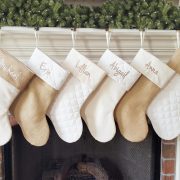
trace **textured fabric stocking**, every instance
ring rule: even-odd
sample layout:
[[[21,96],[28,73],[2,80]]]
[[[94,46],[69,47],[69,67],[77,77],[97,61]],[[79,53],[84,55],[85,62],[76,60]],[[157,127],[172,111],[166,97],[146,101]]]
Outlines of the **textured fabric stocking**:
[[[8,116],[9,108],[13,101],[20,91],[24,89],[24,88],[32,77],[33,75],[26,67],[26,66],[19,61],[14,57],[13,57],[5,51],[1,50],[0,51],[0,146],[5,144],[10,140],[12,133],[12,131]]]
[[[82,123],[80,112],[81,107],[88,97],[95,89],[99,84],[105,76],[105,72],[96,65],[89,60],[74,49],[72,49],[64,62],[64,66],[72,73],[62,89],[59,94],[57,98],[50,109],[48,114],[59,136],[65,141],[71,143],[77,141],[81,136],[83,128]]]
[[[58,91],[61,87],[67,77],[68,73],[38,49],[35,50],[28,63],[28,67],[38,76],[34,76],[33,78],[27,87],[18,97],[12,105],[11,110],[22,130],[24,136],[27,141],[33,145],[38,146],[45,145],[49,137],[49,127],[45,116],[48,108],[56,96]]]
[[[46,83],[36,76],[34,76],[30,83],[29,83],[27,87],[20,95],[13,104],[11,108],[12,112],[21,128],[24,136],[27,141],[33,145],[39,146],[43,145],[47,142],[49,135],[49,127],[46,119],[45,114],[49,105],[56,95],[57,93],[58,92],[48,85]]]
[[[146,113],[147,109],[153,98],[157,95],[161,88],[165,86],[172,77],[174,75],[174,71],[165,64],[163,63],[154,56],[141,48],[133,60],[131,64],[133,67],[143,74],[130,91],[126,93],[126,94],[119,103],[116,108],[115,112],[116,118],[121,134],[128,140],[134,142],[138,142],[143,140],[146,138],[148,131],[148,126],[146,118]]]
[[[93,137],[97,140],[101,142],[106,142],[111,140],[115,136],[116,128],[114,118],[114,110],[121,97],[123,96],[125,92],[129,90],[139,77],[140,73],[120,58],[114,54],[110,50],[106,50],[97,64],[108,74],[100,85],[92,94],[88,99],[83,106],[81,110],[81,114],[87,125]]]
[[[156,132],[162,139],[169,140],[176,138],[180,133],[180,113],[179,115],[180,109],[180,49],[177,49],[174,55],[168,65],[175,70],[177,74],[176,74],[167,86],[154,98],[152,102],[148,108],[147,113],[148,117],[149,117],[154,129]]]

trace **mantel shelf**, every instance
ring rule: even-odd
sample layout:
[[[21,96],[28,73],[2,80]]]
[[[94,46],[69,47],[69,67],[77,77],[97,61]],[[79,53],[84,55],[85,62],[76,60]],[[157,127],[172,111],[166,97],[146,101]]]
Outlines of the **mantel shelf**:
[[[1,27],[1,35],[0,46],[21,60],[26,61],[30,56],[36,46],[35,35],[35,29],[30,27]],[[38,48],[39,48],[53,58],[55,61],[60,62],[65,58],[68,52],[72,48],[71,29],[69,28],[61,28],[47,27],[43,27],[39,29],[38,34],[39,35]],[[166,63],[172,55],[175,50],[177,46],[177,40],[176,36],[177,32],[174,30],[146,30],[143,48],[147,50],[152,53],[160,59]],[[105,29],[78,28],[77,32],[75,45],[76,49],[93,61],[97,62],[100,57],[107,47],[106,42]],[[110,48],[114,53],[123,58],[127,61],[130,62],[140,47],[140,34],[139,30],[135,29],[111,29],[111,35]]]

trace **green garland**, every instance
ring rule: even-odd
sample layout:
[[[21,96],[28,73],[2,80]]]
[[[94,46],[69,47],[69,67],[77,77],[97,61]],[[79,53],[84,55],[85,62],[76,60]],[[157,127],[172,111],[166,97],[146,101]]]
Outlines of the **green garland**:
[[[150,29],[180,29],[180,9],[171,3],[166,0],[108,0],[100,7],[89,7],[77,6],[69,5],[65,4],[63,0],[0,0],[0,26],[19,26],[42,27],[71,27],[94,28],[119,28],[130,29],[134,28],[141,29],[147,28]]]

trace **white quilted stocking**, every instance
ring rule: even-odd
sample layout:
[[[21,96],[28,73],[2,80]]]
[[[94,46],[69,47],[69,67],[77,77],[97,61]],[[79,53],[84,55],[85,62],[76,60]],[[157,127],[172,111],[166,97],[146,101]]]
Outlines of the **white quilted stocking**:
[[[97,64],[108,74],[98,88],[93,93],[88,99],[83,106],[81,112],[82,116],[86,123],[93,137],[97,140],[101,142],[105,142],[110,141],[114,137],[116,130],[115,122],[114,119],[113,114],[115,107],[120,99],[126,91],[128,91],[140,76],[140,73],[124,61],[110,51],[110,50],[106,50]]]
[[[156,132],[162,139],[169,140],[176,138],[180,133],[180,74],[176,74],[171,81],[154,99],[148,108],[147,113],[148,117],[149,117],[154,129]],[[177,49],[176,53],[174,55],[171,60],[168,64],[171,67],[178,73],[180,73],[180,49]]]
[[[164,88],[171,79],[175,72],[165,64],[158,59],[154,56],[141,48],[133,60],[131,64],[133,67],[143,74],[139,79],[135,85],[126,94],[121,100],[116,109],[116,117],[118,125],[122,135],[128,140],[133,142],[137,142],[141,141],[145,139],[148,133],[148,126],[146,118],[146,113],[149,105],[155,96],[160,92],[161,88]]]
[[[17,95],[18,95],[19,91],[18,89],[8,82],[2,78],[0,76],[0,85],[1,83],[0,92],[0,97],[1,101],[0,106],[0,146],[4,145],[5,144],[10,140],[12,133],[12,132],[8,117],[8,111],[11,104]]]
[[[94,64],[74,49],[72,49],[64,62],[64,66],[72,73],[62,89],[59,94],[55,101],[49,110],[48,114],[54,126],[56,131],[60,137],[66,142],[71,143],[77,141],[81,136],[83,127],[82,126],[82,122],[80,112],[81,107],[91,93],[95,89],[105,76],[105,72],[98,67],[98,66]]]

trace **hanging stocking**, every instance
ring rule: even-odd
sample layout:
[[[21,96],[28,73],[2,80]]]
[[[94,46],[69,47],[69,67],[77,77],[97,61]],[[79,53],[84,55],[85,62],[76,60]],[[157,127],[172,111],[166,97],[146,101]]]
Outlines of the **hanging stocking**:
[[[8,116],[9,108],[11,104],[20,91],[24,89],[24,88],[32,77],[33,75],[26,67],[26,66],[6,52],[2,50],[0,50],[0,101],[0,146],[4,145],[5,144],[10,140],[12,133],[12,131]]]
[[[82,122],[80,112],[81,107],[87,98],[95,89],[105,76],[105,72],[74,49],[72,49],[65,60],[64,65],[72,74],[69,78],[65,85],[50,109],[48,114],[53,123],[57,133],[65,141],[71,143],[77,141],[80,137],[82,133]]]
[[[117,106],[115,113],[117,122],[122,135],[128,140],[134,142],[138,142],[143,140],[146,138],[148,131],[148,127],[146,117],[146,111],[153,98],[156,96],[160,89],[164,87],[172,77],[174,75],[174,71],[154,56],[146,51],[142,49],[140,49],[131,64],[133,67],[143,74],[131,90],[127,92],[127,93],[122,99]]]
[[[171,60],[168,64],[169,66],[175,70],[178,74],[175,75],[171,81],[154,99],[150,105],[148,109],[147,114],[150,119],[153,126],[153,127],[158,135],[163,139],[170,140],[176,138],[179,134],[180,136],[180,113],[179,115],[180,109],[180,49],[177,49],[177,50]]]
[[[35,50],[28,63],[28,67],[38,76],[34,76],[33,78],[27,87],[19,96],[13,104],[11,109],[14,115],[16,120],[20,126],[22,130],[24,136],[27,141],[33,145],[37,146],[41,146],[45,144],[49,137],[49,127],[45,115],[49,106],[54,99],[57,94],[58,90],[60,89],[64,82],[67,77],[68,73],[62,68],[54,62],[47,56],[38,49]]]
[[[108,74],[100,85],[95,92],[92,93],[92,94],[85,103],[81,111],[82,116],[86,123],[93,137],[97,140],[101,142],[105,142],[109,141],[114,137],[116,130],[115,122],[114,120],[113,113],[116,105],[125,92],[129,90],[139,77],[140,73],[124,61],[114,54],[109,50],[106,50],[98,63],[99,66]]]

